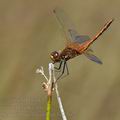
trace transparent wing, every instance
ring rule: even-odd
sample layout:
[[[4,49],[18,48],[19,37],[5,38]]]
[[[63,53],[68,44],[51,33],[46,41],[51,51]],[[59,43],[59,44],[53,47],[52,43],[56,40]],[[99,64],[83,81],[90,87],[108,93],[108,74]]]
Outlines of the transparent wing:
[[[71,36],[72,40],[74,40],[76,42],[80,43],[80,44],[88,40],[90,40],[90,37],[86,35],[80,35],[75,31],[71,29],[69,29],[69,32]]]
[[[71,42],[72,40],[72,38],[69,32],[69,29],[73,29],[74,28],[71,21],[70,20],[67,16],[62,9],[57,8],[53,10],[54,13],[57,19],[61,26],[66,38],[67,42]]]
[[[91,49],[89,50],[87,50],[84,54],[88,59],[93,61],[99,64],[103,64],[101,60],[90,52],[93,52]]]
[[[64,33],[66,38],[67,42],[76,42],[81,43],[85,42],[85,41],[90,39],[90,37],[86,35],[79,35],[75,29],[75,27],[72,22],[71,22],[69,18],[62,9],[57,8],[53,10],[54,14],[55,14],[57,19],[62,27]]]

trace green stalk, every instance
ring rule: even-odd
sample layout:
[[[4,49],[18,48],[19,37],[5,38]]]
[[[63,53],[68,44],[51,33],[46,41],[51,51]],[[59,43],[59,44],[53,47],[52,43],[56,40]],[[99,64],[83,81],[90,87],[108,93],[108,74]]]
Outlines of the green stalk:
[[[48,96],[47,105],[46,118],[46,120],[50,120],[50,119],[51,115],[50,117],[51,111],[51,106],[52,100],[52,96]]]

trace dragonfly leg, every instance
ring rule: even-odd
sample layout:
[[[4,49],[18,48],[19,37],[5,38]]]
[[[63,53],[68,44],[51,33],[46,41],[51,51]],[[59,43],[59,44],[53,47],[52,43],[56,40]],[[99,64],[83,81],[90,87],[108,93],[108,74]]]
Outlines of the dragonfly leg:
[[[64,60],[61,60],[59,66],[60,67],[54,67],[57,71],[58,72],[62,71],[61,70],[61,68],[63,61]]]
[[[67,65],[67,61],[65,64],[64,72],[66,67],[67,73],[67,74],[63,76],[60,77],[63,78],[69,75],[69,70]]]
[[[69,75],[69,71],[68,66],[66,61],[66,65],[67,75]]]
[[[66,60],[62,61],[64,62],[62,72],[58,78],[57,79],[57,80],[61,78],[65,71],[66,64]]]

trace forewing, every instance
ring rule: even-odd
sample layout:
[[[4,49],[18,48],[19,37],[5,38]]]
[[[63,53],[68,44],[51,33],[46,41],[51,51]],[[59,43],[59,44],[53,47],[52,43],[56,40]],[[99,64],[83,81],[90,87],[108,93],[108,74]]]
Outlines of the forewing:
[[[62,9],[57,8],[53,10],[54,13],[56,17],[62,28],[63,33],[64,32],[67,42],[72,42],[72,38],[70,33],[69,30],[75,28],[72,26],[74,26],[68,17]]]
[[[84,54],[88,59],[93,61],[99,64],[103,64],[101,60],[97,57],[91,53],[91,49],[89,52],[89,50],[84,53]]]
[[[62,28],[66,38],[67,42],[77,42],[81,44],[82,43],[88,40],[90,40],[90,37],[86,35],[79,35],[77,31],[76,32],[75,27],[72,22],[62,9],[58,8],[54,9],[53,11],[56,16],[56,17],[60,24]]]

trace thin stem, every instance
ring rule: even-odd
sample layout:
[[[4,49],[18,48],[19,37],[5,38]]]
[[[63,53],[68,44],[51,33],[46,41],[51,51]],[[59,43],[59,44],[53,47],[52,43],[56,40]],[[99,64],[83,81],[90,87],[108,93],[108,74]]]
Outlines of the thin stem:
[[[59,107],[62,117],[63,120],[67,120],[67,118],[65,114],[65,113],[62,102],[61,98],[59,94],[58,87],[56,80],[54,69],[54,65],[53,68],[53,78],[55,85],[55,89],[57,97],[57,102],[58,100]]]
[[[57,99],[59,106],[62,117],[63,120],[67,120],[67,118],[65,114],[65,113],[62,102],[61,98],[59,94],[57,83],[55,85],[55,89],[57,97]]]

